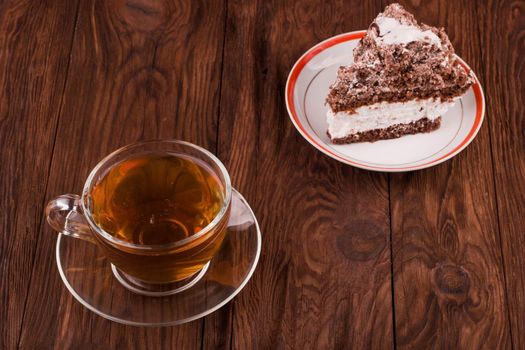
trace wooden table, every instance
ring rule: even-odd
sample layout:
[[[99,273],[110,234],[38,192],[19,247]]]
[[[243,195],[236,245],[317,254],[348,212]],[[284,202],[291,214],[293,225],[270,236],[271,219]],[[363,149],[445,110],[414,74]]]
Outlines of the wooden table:
[[[487,117],[476,140],[456,158],[430,169],[404,174],[373,173],[346,166],[319,153],[298,134],[289,119],[284,104],[284,87],[290,67],[307,48],[335,34],[366,28],[387,1],[297,1],[239,0],[209,1],[83,0],[43,1],[21,0],[0,2],[0,349],[159,349],[347,349],[427,348],[448,349],[525,349],[525,112],[525,1],[447,1],[401,1],[423,22],[445,27],[457,51],[475,69],[487,95]],[[250,283],[235,300],[210,316],[181,326],[165,328],[140,328],[112,323],[87,310],[71,296],[61,282],[54,260],[55,234],[45,223],[43,212],[46,201],[61,193],[79,193],[89,170],[107,153],[125,144],[152,138],[176,138],[196,143],[216,153],[230,171],[234,185],[248,199],[260,221],[264,237],[260,263]]]

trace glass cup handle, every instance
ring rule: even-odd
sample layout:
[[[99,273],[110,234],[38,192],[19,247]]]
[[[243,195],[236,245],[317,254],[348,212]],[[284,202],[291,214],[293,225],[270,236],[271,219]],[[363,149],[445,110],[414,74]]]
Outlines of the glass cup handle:
[[[46,207],[46,216],[48,224],[55,230],[65,235],[85,240],[94,243],[91,230],[83,214],[81,203],[81,197],[74,194],[66,194],[57,197],[49,202]]]

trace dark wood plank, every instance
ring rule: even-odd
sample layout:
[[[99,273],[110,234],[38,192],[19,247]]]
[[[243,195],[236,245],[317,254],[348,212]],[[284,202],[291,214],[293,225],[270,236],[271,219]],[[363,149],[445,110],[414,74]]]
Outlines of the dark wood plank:
[[[219,128],[219,155],[228,166],[235,186],[247,197],[259,219],[263,233],[263,248],[260,264],[246,289],[231,303],[234,324],[223,329],[206,328],[204,340],[212,339],[206,348],[212,348],[216,344],[228,344],[229,331],[233,334],[231,346],[236,349],[329,348],[389,348],[393,347],[391,301],[388,203],[386,175],[362,171],[341,164],[321,154],[306,142],[296,131],[289,119],[284,104],[284,88],[288,72],[303,52],[316,43],[333,35],[367,27],[371,18],[380,10],[379,2],[354,3],[351,7],[341,1],[248,1],[229,0]],[[224,322],[230,310],[225,308],[214,315]]]
[[[507,291],[510,315],[511,331],[514,349],[525,349],[525,255],[525,216],[523,215],[525,206],[525,192],[522,187],[525,176],[525,115],[523,107],[525,100],[525,2],[517,0],[508,1],[486,1],[479,6],[480,20],[479,25],[483,35],[479,44],[482,49],[483,71],[488,108],[488,123],[491,137],[495,180],[503,256],[506,273]]]
[[[81,1],[78,23],[74,41],[64,107],[60,119],[56,146],[51,167],[51,178],[46,196],[49,200],[60,193],[79,193],[89,171],[102,157],[118,147],[139,140],[158,138],[172,138],[183,139],[203,146],[213,151],[216,146],[217,122],[223,38],[224,6],[222,1]],[[33,277],[33,284],[25,316],[21,342],[22,348],[131,348],[170,349],[176,346],[186,349],[201,348],[202,320],[177,327],[157,329],[129,327],[107,321],[84,308],[71,297],[60,281],[54,262],[55,233],[45,225],[41,229]]]
[[[488,123],[485,123],[475,141],[457,157],[435,168],[408,174],[390,175],[393,255],[396,339],[398,348],[420,349],[427,348],[450,349],[502,349],[511,347],[505,292],[504,275],[500,246],[488,129]],[[460,56],[464,58],[476,72],[481,72],[482,66],[476,6],[475,2],[453,2],[429,1],[422,4],[417,1],[401,1],[418,19],[431,25],[444,26]]]
[[[68,59],[75,23],[76,2],[0,2],[0,162],[0,211],[0,276],[0,349],[23,348],[200,348],[391,348],[394,344],[390,280],[389,191],[391,196],[396,342],[399,348],[500,348],[525,348],[525,291],[523,220],[521,213],[525,200],[521,182],[525,175],[524,115],[519,108],[524,104],[524,2],[516,0],[477,2],[403,1],[404,5],[427,23],[445,26],[459,54],[479,73],[488,98],[488,117],[473,145],[452,161],[422,172],[389,176],[364,172],[340,164],[318,153],[296,133],[284,110],[283,87],[293,62],[311,45],[334,34],[365,28],[383,6],[379,0],[350,6],[342,1],[228,1],[198,1],[82,1],[68,74]],[[54,233],[44,225],[41,214],[46,200],[60,193],[79,192],[87,173],[98,160],[114,148],[133,141],[156,137],[185,139],[214,150],[217,142],[219,155],[228,166],[235,186],[248,198],[261,222],[264,237],[263,254],[254,278],[231,304],[200,321],[177,327],[147,329],[117,325],[96,316],[76,302],[63,287],[54,264]],[[224,82],[220,86],[225,15],[227,19]],[[220,101],[220,121],[216,119]]]
[[[2,1],[0,7],[0,176],[0,349],[13,349],[17,347],[29,286],[33,287],[31,273],[34,254],[39,237],[37,232],[41,219],[49,171],[49,167],[64,87],[76,13],[76,0],[62,3],[55,1]]]

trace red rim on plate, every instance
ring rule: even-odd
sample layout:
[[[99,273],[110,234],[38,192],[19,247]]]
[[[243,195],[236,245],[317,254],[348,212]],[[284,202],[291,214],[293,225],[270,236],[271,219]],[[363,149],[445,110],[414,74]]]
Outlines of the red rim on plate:
[[[369,170],[382,171],[408,171],[421,169],[436,165],[445,161],[451,158],[467,147],[469,143],[473,140],[480,128],[484,117],[485,105],[484,96],[479,82],[475,74],[473,74],[475,82],[472,86],[476,102],[476,113],[474,122],[471,129],[465,138],[452,150],[446,154],[429,162],[415,166],[394,168],[373,166],[360,163],[350,159],[341,156],[335,153],[313,138],[303,125],[297,115],[296,109],[293,100],[293,96],[297,80],[303,69],[308,62],[325,50],[335,45],[345,42],[360,39],[366,34],[366,31],[357,31],[339,35],[328,39],[316,45],[306,52],[295,64],[290,72],[286,86],[286,94],[285,98],[288,111],[293,123],[307,141],[327,155],[335,159],[350,165]],[[462,59],[458,57],[460,63],[465,70],[472,72],[470,68]]]

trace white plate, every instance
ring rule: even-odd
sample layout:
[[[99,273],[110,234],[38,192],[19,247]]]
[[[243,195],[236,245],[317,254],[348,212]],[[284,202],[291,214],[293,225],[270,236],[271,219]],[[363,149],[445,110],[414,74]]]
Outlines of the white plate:
[[[338,68],[343,65],[348,65],[353,62],[353,50],[366,31],[357,31],[336,36],[319,43],[308,51],[296,62],[289,75],[286,87],[286,103],[290,117],[295,126],[305,139],[318,149],[329,156],[344,163],[368,170],[393,172],[418,170],[436,165],[449,159],[461,152],[476,136],[484,118],[485,104],[483,92],[478,80],[474,75],[475,83],[459,101],[442,117],[441,126],[438,130],[428,133],[404,136],[398,139],[342,145],[334,145],[327,135],[326,114],[328,110],[325,101],[330,85],[335,81]],[[467,71],[471,70],[465,62],[459,58],[460,63]]]

